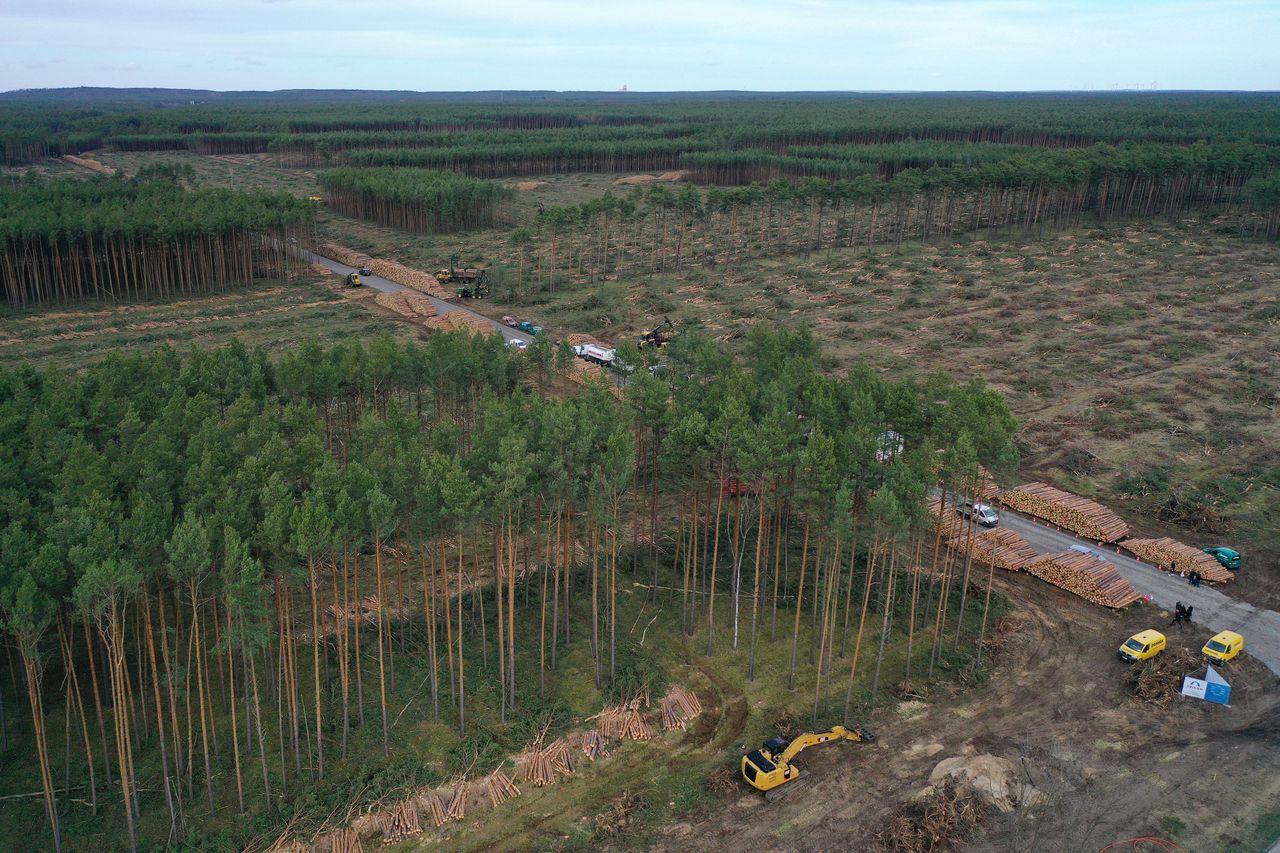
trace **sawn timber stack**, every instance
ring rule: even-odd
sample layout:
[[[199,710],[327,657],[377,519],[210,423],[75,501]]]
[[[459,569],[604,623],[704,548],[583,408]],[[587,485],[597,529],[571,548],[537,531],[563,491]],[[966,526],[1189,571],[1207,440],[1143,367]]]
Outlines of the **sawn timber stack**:
[[[1117,573],[1112,565],[1088,553],[1066,551],[1042,556],[1027,564],[1026,571],[1054,585],[1078,595],[1094,603],[1121,610],[1141,598],[1129,582]]]
[[[1093,501],[1069,493],[1043,483],[1033,482],[1004,493],[1002,500],[1010,508],[1042,519],[1091,539],[1103,542],[1118,542],[1129,533],[1129,525],[1108,508]]]

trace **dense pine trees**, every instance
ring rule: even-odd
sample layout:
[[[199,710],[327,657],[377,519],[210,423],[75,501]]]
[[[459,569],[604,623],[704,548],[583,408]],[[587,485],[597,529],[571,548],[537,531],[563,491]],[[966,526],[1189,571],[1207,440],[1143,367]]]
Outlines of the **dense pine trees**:
[[[12,187],[0,186],[0,293],[14,305],[87,298],[112,300],[170,296],[203,292],[230,284],[250,282],[255,276],[285,277],[298,262],[285,251],[294,235],[305,237],[312,212],[306,202],[278,193],[241,193],[216,189],[189,191],[162,176],[135,180],[111,179],[47,182],[26,181]]]
[[[1007,461],[1013,423],[1000,400],[977,385],[894,385],[863,369],[837,380],[816,373],[817,346],[808,335],[759,327],[739,364],[695,334],[671,345],[672,385],[641,373],[619,401],[601,386],[561,399],[543,398],[544,368],[488,339],[439,333],[425,345],[307,346],[275,364],[237,347],[178,358],[170,351],[116,356],[75,377],[21,367],[0,371],[0,615],[27,702],[20,722],[8,705],[10,737],[28,725],[33,778],[43,791],[47,846],[55,846],[69,814],[85,833],[88,807],[62,793],[64,775],[119,831],[118,843],[147,847],[158,825],[186,838],[221,808],[265,817],[266,803],[316,789],[357,749],[367,763],[401,754],[395,729],[406,712],[471,735],[521,723],[519,710],[539,702],[569,663],[569,645],[582,643],[601,691],[631,676],[634,637],[619,616],[626,590],[642,593],[709,654],[747,653],[750,678],[790,679],[812,671],[806,700],[831,708],[862,695],[872,665],[871,692],[904,673],[882,659],[888,635],[909,630],[920,672],[938,647],[978,632],[930,568],[922,506],[928,485],[983,461]],[[876,463],[876,436],[890,426],[909,438],[908,456]],[[791,650],[790,676],[756,669],[757,650],[776,644]],[[933,448],[958,444],[962,451],[943,473]]]
[[[492,182],[465,177],[459,173],[402,168],[344,169],[321,172],[320,181],[329,205],[349,215],[407,230],[425,233],[447,233],[469,228],[493,225],[504,201],[512,191]]]

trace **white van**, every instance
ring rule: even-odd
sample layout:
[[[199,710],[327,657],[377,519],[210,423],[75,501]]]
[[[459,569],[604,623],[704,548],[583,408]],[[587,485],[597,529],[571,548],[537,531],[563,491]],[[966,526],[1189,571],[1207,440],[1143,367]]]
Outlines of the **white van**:
[[[957,505],[956,510],[958,514],[966,518],[972,517],[977,523],[987,527],[996,527],[999,522],[999,515],[995,509],[983,503],[967,502]]]

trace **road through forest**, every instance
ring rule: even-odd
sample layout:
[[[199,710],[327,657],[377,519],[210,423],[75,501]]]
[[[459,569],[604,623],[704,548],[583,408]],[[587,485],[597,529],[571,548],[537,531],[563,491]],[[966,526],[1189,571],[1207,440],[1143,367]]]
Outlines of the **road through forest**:
[[[1274,673],[1280,676],[1280,612],[1258,608],[1233,598],[1212,586],[1191,587],[1182,576],[1158,570],[1153,566],[1116,552],[1115,546],[1103,546],[1001,507],[1001,524],[1024,537],[1037,552],[1043,554],[1068,550],[1074,545],[1085,545],[1115,566],[1118,572],[1130,582],[1138,593],[1148,597],[1158,607],[1172,611],[1177,601],[1193,606],[1195,625],[1214,633],[1228,628],[1244,635],[1246,653],[1255,656]],[[423,294],[442,315],[460,310],[492,324],[506,340],[532,341],[532,336],[459,305]],[[305,250],[298,253],[309,262],[322,264],[344,277],[356,268]],[[419,291],[373,275],[360,277],[364,285],[382,292]],[[1245,567],[1232,583],[1248,583],[1249,577]],[[1151,626],[1166,632],[1172,628],[1164,624]]]
[[[1154,566],[1116,552],[1116,546],[1103,546],[1001,507],[1000,524],[1023,536],[1036,551],[1042,554],[1068,550],[1074,545],[1085,545],[1116,567],[1117,571],[1130,582],[1139,594],[1150,597],[1153,604],[1171,612],[1177,602],[1193,606],[1194,625],[1212,633],[1228,629],[1241,633],[1245,639],[1245,651],[1260,660],[1274,673],[1280,676],[1280,612],[1258,608],[1233,598],[1221,590],[1230,590],[1231,584],[1249,583],[1248,567],[1240,570],[1234,580],[1218,589],[1207,584],[1192,588],[1184,577],[1159,570]],[[1165,624],[1150,626],[1166,633],[1180,630]]]

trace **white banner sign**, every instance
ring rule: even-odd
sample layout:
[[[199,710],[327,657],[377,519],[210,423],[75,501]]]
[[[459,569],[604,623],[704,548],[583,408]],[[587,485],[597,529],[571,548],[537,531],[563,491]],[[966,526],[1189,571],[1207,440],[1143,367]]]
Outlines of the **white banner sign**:
[[[1203,679],[1188,677],[1184,677],[1183,685],[1181,692],[1183,695],[1204,700],[1208,683]]]

